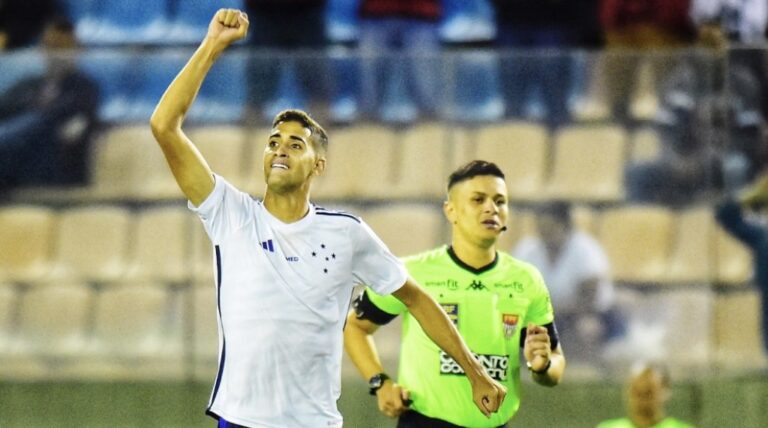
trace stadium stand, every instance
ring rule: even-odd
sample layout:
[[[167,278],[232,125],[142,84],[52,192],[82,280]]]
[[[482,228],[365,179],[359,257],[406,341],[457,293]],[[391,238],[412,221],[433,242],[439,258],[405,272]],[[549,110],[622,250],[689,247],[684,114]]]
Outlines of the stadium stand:
[[[614,281],[648,283],[661,283],[665,277],[670,250],[670,239],[674,225],[674,212],[662,206],[622,206],[604,211],[601,215],[599,238],[610,260]]]
[[[710,207],[706,206],[686,209],[676,215],[676,223],[672,231],[672,242],[665,283],[696,284],[706,286],[713,278],[713,241],[712,237],[714,225],[714,221]]]
[[[447,131],[441,123],[421,123],[401,130],[396,139],[395,148],[396,161],[392,164],[395,174],[391,197],[395,198],[432,199],[445,197],[445,178],[450,172],[447,167],[450,147],[448,146]]]
[[[176,284],[183,283],[191,278],[190,259],[191,251],[191,228],[192,218],[184,207],[174,205],[145,208],[138,211],[134,216],[134,225],[130,234],[132,243],[126,271],[120,280],[129,282],[140,281],[158,281]]]
[[[551,198],[569,199],[579,201],[602,202],[620,201],[623,197],[623,187],[622,178],[627,141],[626,132],[622,127],[611,125],[570,125],[559,130],[554,137],[554,163],[550,178],[545,189],[546,195]]]
[[[386,204],[370,208],[363,213],[363,218],[395,255],[404,256],[414,254],[447,242],[442,242],[440,233],[445,222],[439,209],[433,205],[403,204],[390,205]]]
[[[110,282],[120,279],[126,270],[129,240],[132,218],[128,210],[117,206],[86,206],[64,210],[60,215],[56,241],[54,247],[53,268],[44,281],[82,280],[100,282]]]
[[[717,225],[714,240],[716,256],[716,283],[723,285],[734,286],[743,286],[748,285],[752,277],[753,271],[752,267],[754,262],[751,251],[741,243]]]
[[[43,206],[17,205],[11,205],[0,208],[0,282],[27,282],[39,279],[49,272],[51,265],[51,252],[55,238],[55,232],[57,216],[53,210]]]
[[[740,371],[747,371],[754,367],[765,367],[767,361],[765,348],[762,344],[760,320],[760,298],[756,289],[742,289],[729,292],[718,294],[716,300],[714,327],[715,360],[718,366],[725,369]]]
[[[486,159],[493,160],[504,171],[510,199],[514,201],[534,201],[542,197],[542,189],[546,176],[549,151],[548,132],[544,126],[529,122],[511,122],[487,125],[479,128],[473,140],[476,151],[474,157],[478,159]]]

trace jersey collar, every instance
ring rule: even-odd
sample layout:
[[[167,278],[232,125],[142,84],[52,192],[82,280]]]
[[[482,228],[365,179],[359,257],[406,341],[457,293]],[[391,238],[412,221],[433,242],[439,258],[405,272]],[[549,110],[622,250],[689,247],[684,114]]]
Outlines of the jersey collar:
[[[494,260],[488,264],[479,268],[475,268],[464,263],[455,253],[451,245],[447,246],[447,252],[450,257],[454,263],[463,269],[477,275],[481,274],[489,270],[493,269],[496,265],[498,261],[498,252],[496,252],[494,256]]]

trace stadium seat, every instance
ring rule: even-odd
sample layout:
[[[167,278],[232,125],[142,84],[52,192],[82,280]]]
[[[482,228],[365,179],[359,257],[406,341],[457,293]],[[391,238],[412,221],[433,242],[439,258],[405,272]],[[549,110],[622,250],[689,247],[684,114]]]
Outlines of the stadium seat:
[[[109,282],[119,279],[125,272],[127,256],[129,232],[131,224],[131,215],[126,209],[110,206],[85,206],[87,207],[68,209],[60,214],[57,242],[55,247],[54,268],[47,277],[48,281],[80,280],[102,282]]]
[[[509,122],[484,126],[479,129],[474,139],[476,143],[476,153],[474,158],[494,162],[501,168],[505,175],[510,199],[527,201],[540,199],[543,185],[546,174],[546,167],[549,154],[548,137],[547,130],[542,126],[534,123],[516,122]]]
[[[365,211],[363,219],[383,241],[395,255],[402,257],[431,249],[442,241],[441,237],[442,227],[445,222],[438,206],[419,204],[404,204],[382,205]]]
[[[752,288],[741,290],[732,290],[718,295],[716,301],[714,329],[716,362],[721,368],[750,372],[757,368],[765,368],[767,359],[762,340],[760,320],[761,315],[759,291]]]
[[[574,125],[560,130],[555,138],[554,164],[551,177],[547,186],[547,195],[552,198],[599,202],[617,201],[623,198],[623,169],[625,157],[626,134],[622,128],[615,126],[594,126]]]
[[[670,240],[674,224],[674,214],[666,208],[659,206],[627,206],[607,210],[602,213],[599,238],[608,256],[615,281],[649,283],[659,283],[665,279],[670,251]]]
[[[440,123],[421,123],[405,129],[398,136],[394,152],[398,160],[391,165],[396,171],[394,184],[392,188],[392,196],[396,198],[443,198],[445,193],[445,185],[448,174],[447,161],[449,154],[448,137],[447,129]]]
[[[89,187],[92,198],[100,199],[114,199],[135,198],[142,194],[169,194],[181,198],[181,193],[176,186],[172,176],[164,162],[162,152],[153,137],[148,125],[129,125],[109,128],[96,140],[93,150],[92,175],[92,183]]]
[[[198,43],[203,39],[207,32],[208,26],[213,16],[219,8],[227,8],[243,10],[243,0],[220,0],[213,2],[202,0],[182,0],[175,2],[174,12],[171,17],[170,28],[166,37],[166,42],[172,44],[181,44]]]
[[[15,325],[16,317],[16,313],[18,306],[18,294],[17,287],[9,283],[0,283],[0,355],[8,353],[10,347],[11,341],[14,337],[17,330]]]
[[[747,286],[753,275],[753,255],[749,248],[728,233],[718,225],[715,229],[714,238],[716,279],[719,284],[731,286]]]
[[[56,215],[51,209],[39,206],[17,205],[10,205],[0,209],[0,282],[23,282],[36,280],[48,273],[51,268],[51,250],[54,244],[55,235]]]
[[[450,155],[448,161],[448,174],[472,160],[476,160],[476,142],[474,139],[475,129],[470,127],[458,126],[454,124],[446,123],[447,137],[448,145],[450,149]],[[447,174],[443,182],[447,185]]]
[[[204,380],[213,379],[216,374],[218,352],[219,348],[217,318],[217,312],[215,288],[211,283],[206,282],[194,287],[192,308],[194,320],[194,340],[193,349],[195,360],[195,377]]]
[[[391,194],[393,179],[393,159],[395,159],[395,135],[390,128],[374,125],[360,125],[336,130],[329,137],[328,160],[325,172],[316,183],[313,192],[315,199],[319,200],[353,198],[370,199],[383,199]]]
[[[157,281],[165,283],[180,283],[188,280],[191,276],[190,268],[191,242],[191,224],[193,215],[184,206],[173,206],[141,209],[136,216],[135,225],[131,234],[132,240],[131,253],[126,274],[121,278],[125,281]]]
[[[712,279],[713,272],[711,268],[713,260],[712,236],[714,229],[712,208],[708,207],[690,208],[678,214],[671,247],[666,283],[708,284]]]
[[[166,1],[158,0],[145,0],[128,2],[119,0],[101,0],[80,19],[76,23],[76,33],[79,40],[83,43],[89,45],[153,44],[162,42],[166,36],[168,30],[167,15],[168,6]]]
[[[63,359],[79,356],[83,351],[86,341],[93,300],[91,288],[87,284],[79,283],[57,282],[38,285],[25,293],[20,306],[18,341],[16,345],[18,353],[32,358],[36,356],[55,359]]]
[[[200,220],[196,218],[193,222],[192,229],[192,246],[191,269],[194,280],[196,285],[206,284],[211,285],[215,284],[214,279],[214,264],[213,247],[209,238],[205,231],[204,227]]]
[[[267,128],[257,128],[252,130],[248,130],[248,136],[245,149],[249,161],[245,166],[245,173],[247,180],[246,191],[251,194],[258,197],[263,197],[266,185],[263,166],[264,156],[264,152],[270,133],[271,129]],[[314,189],[316,185],[314,185],[312,191],[313,199],[315,195]]]
[[[631,149],[630,158],[632,162],[639,162],[648,161],[654,159],[660,154],[661,148],[661,144],[658,133],[652,127],[646,127],[638,130],[633,133],[631,139]]]
[[[186,133],[199,150],[213,171],[222,176],[232,184],[240,189],[244,189],[249,178],[246,174],[246,163],[249,157],[249,153],[246,146],[248,137],[247,129],[241,126],[221,125],[217,126],[210,125],[198,127],[191,127]]]
[[[182,360],[182,315],[173,295],[158,283],[129,283],[102,289],[97,299],[94,318],[94,330],[92,339],[87,348],[88,355],[77,364],[73,364],[70,370],[82,377],[102,379],[106,378],[119,380],[134,379],[179,379],[184,371]]]

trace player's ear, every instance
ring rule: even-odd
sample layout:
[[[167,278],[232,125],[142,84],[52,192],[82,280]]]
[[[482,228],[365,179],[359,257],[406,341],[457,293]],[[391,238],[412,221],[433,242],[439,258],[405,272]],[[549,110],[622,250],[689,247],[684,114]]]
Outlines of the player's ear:
[[[455,208],[452,202],[449,199],[443,202],[443,212],[446,217],[451,224],[455,224],[456,222]]]
[[[319,155],[316,160],[314,166],[313,171],[316,176],[319,176],[323,174],[325,169],[326,164],[326,160],[324,156],[323,155]]]

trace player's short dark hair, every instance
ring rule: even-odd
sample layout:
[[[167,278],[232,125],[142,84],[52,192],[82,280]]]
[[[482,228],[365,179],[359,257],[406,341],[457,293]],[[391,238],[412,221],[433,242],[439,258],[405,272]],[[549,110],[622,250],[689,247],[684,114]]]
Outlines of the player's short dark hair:
[[[570,228],[572,226],[573,222],[571,211],[571,205],[569,202],[562,200],[554,200],[541,204],[536,210],[540,215],[544,215],[552,218]]]
[[[328,142],[328,138],[324,129],[320,126],[318,122],[311,118],[309,114],[301,110],[295,109],[290,109],[282,111],[276,115],[272,123],[273,128],[279,124],[284,122],[293,121],[299,122],[304,127],[310,130],[311,138],[315,148],[323,152],[327,151]]]
[[[455,185],[463,181],[471,179],[477,176],[489,175],[501,178],[502,180],[505,178],[504,174],[498,166],[494,163],[481,160],[474,160],[460,167],[450,174],[448,181],[447,190],[449,190]]]

